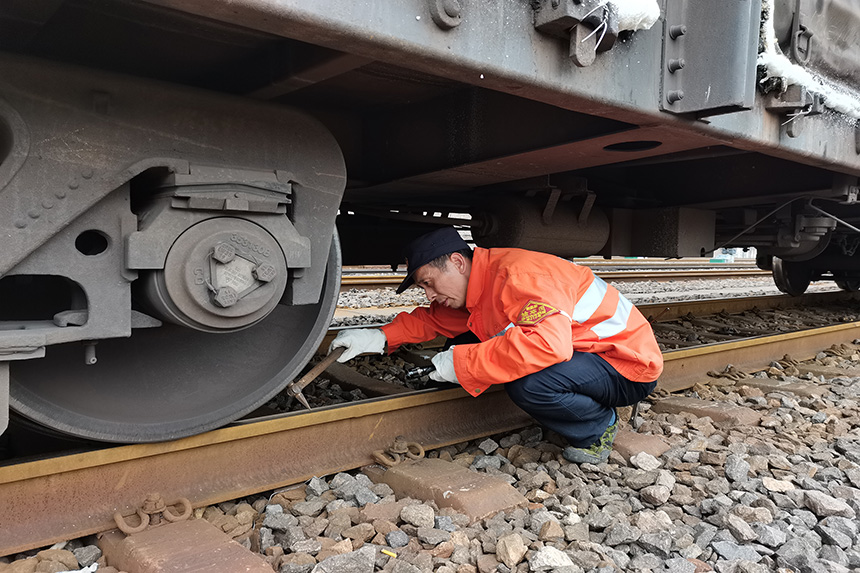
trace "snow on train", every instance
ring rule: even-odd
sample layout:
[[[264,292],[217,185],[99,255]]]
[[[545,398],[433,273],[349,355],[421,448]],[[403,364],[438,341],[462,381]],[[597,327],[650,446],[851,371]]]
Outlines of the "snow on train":
[[[858,178],[860,174],[860,0],[50,0],[0,4],[0,426],[6,427],[8,413],[71,436],[117,442],[159,441],[195,434],[235,420],[266,402],[300,371],[324,335],[336,302],[341,264],[398,263],[400,244],[419,231],[453,220],[450,213],[469,213],[468,226],[480,246],[518,246],[570,256],[701,256],[722,248],[753,246],[783,292],[800,295],[812,280],[832,280],[847,291],[860,289]]]

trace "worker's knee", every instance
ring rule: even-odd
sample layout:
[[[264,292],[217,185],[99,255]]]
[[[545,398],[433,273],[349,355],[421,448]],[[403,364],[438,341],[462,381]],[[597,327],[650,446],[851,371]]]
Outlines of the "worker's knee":
[[[519,406],[528,411],[531,406],[538,407],[546,404],[548,400],[552,401],[553,399],[540,384],[535,384],[534,375],[529,375],[514,381],[509,382],[504,385],[506,391],[511,400]]]
[[[519,404],[527,402],[529,393],[523,383],[523,379],[518,379],[504,384],[505,389],[509,397],[514,403]]]

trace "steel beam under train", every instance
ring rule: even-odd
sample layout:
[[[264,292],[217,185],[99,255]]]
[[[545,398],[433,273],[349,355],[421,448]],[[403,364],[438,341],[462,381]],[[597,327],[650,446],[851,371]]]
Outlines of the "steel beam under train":
[[[665,21],[618,42],[588,67],[577,67],[568,59],[569,42],[537,31],[533,3],[520,0],[464,2],[458,25],[445,30],[433,22],[430,3],[425,0],[368,0],[345,3],[341,0],[244,0],[213,2],[206,0],[146,0],[152,4],[341,51],[347,49],[350,54],[545,103],[586,114],[605,117],[642,126],[666,125],[679,136],[698,134],[712,139],[715,145],[721,144],[860,176],[856,120],[832,112],[805,118],[803,130],[787,130],[784,116],[766,111],[764,98],[756,94],[752,110],[711,117],[705,122],[663,112],[664,30]],[[713,28],[723,33],[710,49],[723,50],[726,45],[758,45],[758,15],[752,11],[752,2],[739,1],[722,3],[697,3],[707,14],[681,15],[677,25],[696,26],[700,37]],[[714,61],[686,62],[701,69],[696,83],[721,82],[742,83],[755,75],[756,58],[747,58],[739,68],[738,61]],[[707,43],[700,51],[708,52]]]

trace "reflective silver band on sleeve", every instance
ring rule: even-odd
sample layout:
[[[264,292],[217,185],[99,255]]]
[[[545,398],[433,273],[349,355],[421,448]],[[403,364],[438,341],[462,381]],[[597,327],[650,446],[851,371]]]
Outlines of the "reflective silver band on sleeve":
[[[604,339],[618,334],[625,330],[630,316],[633,305],[628,299],[619,293],[619,298],[618,305],[613,316],[591,327],[591,330],[597,335],[599,339]]]
[[[593,281],[582,296],[576,303],[573,312],[572,320],[581,324],[585,322],[592,317],[602,302],[607,290],[607,284],[601,279],[595,276]]]

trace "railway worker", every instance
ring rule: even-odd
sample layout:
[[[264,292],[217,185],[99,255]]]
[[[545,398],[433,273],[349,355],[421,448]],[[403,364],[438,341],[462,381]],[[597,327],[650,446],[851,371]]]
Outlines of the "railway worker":
[[[432,358],[435,369],[430,378],[459,384],[475,397],[494,384],[504,384],[510,398],[539,423],[563,436],[569,443],[562,455],[573,463],[598,463],[607,460],[619,425],[615,408],[633,404],[650,394],[662,369],[662,356],[648,321],[626,298],[587,268],[549,254],[510,248],[470,249],[453,227],[443,227],[420,237],[407,246],[407,276],[397,290],[398,294],[414,284],[423,288],[431,304],[400,315],[380,329],[342,330],[330,346],[347,348],[339,359],[342,363],[360,354],[392,352],[401,344],[429,341],[441,334],[450,338],[472,331],[478,343],[458,344]]]

